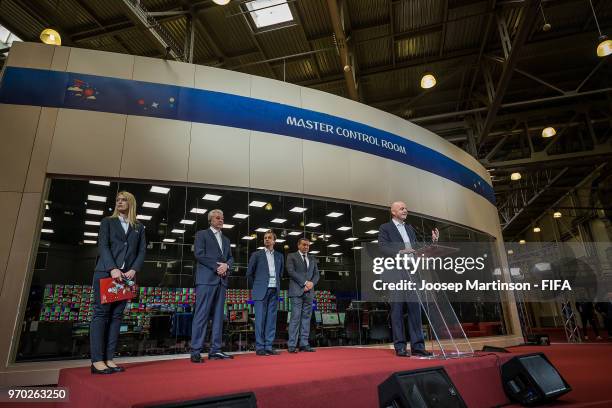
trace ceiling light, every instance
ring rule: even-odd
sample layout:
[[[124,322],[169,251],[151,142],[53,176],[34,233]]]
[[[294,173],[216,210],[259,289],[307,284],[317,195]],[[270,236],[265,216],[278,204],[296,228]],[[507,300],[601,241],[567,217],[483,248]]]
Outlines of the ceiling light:
[[[146,202],[147,201],[143,202],[142,207],[147,208],[152,208],[156,209],[160,207],[160,203]]]
[[[315,228],[320,226],[322,224],[318,223],[313,222],[306,224],[306,228],[307,227]]]
[[[372,243],[378,243],[378,240],[374,240],[372,241],[370,242]]]
[[[233,218],[244,219],[248,218],[249,216],[248,214],[236,213],[237,214],[233,215]]]
[[[435,86],[437,82],[435,76],[430,72],[426,73],[424,73],[421,79],[420,84],[421,88],[426,89],[427,89],[431,88]]]
[[[319,238],[324,239],[333,237],[331,236],[333,235],[324,234],[322,235],[320,235]]]
[[[225,229],[231,229],[235,226],[232,224],[226,224],[224,223],[222,228]]]
[[[249,205],[249,206],[258,207],[260,208],[266,205],[266,202],[258,201],[252,201]]]
[[[86,244],[97,244],[97,241],[95,240],[83,240],[83,243]]]
[[[271,203],[267,203],[264,208],[269,211],[273,209],[271,208],[273,208]]]
[[[375,218],[373,217],[364,217],[358,220],[364,222],[369,222],[375,220]]]
[[[191,213],[201,214],[205,214],[207,211],[207,209],[204,209],[196,208],[195,207],[190,210]]]
[[[556,218],[560,218],[562,217],[562,213],[559,211],[557,211],[553,213],[553,217]]]
[[[268,231],[270,229],[268,228],[257,228],[255,231],[257,232],[264,233]]]
[[[527,242],[523,239],[521,239],[520,241],[519,239],[519,244],[523,245],[524,244]]]
[[[269,222],[281,224],[287,221],[287,219],[278,218],[275,218]]]
[[[346,231],[351,229],[351,227],[346,226],[342,226],[338,228],[337,229],[337,230],[342,231]]]
[[[229,4],[230,0],[213,0],[213,1],[215,4],[223,6]]]
[[[89,183],[91,184],[105,186],[110,186],[110,182],[108,181],[100,181],[90,180]]]
[[[608,39],[607,35],[603,35],[598,38],[600,42],[597,48],[597,56],[600,57],[605,57],[612,54],[612,40]]]
[[[335,218],[339,217],[343,215],[343,213],[337,212],[332,212],[328,214],[325,216]]]
[[[316,250],[314,251],[309,251],[310,254],[316,254],[320,253],[320,251]]]
[[[61,37],[59,33],[55,30],[50,28],[46,28],[41,32],[40,36],[40,40],[44,43],[50,45],[62,46],[61,45]]]
[[[98,237],[98,233],[92,232],[84,232],[84,236]]]
[[[333,248],[337,247],[340,245],[338,244],[331,244],[329,245],[328,246],[328,247]]]
[[[107,197],[100,196],[94,195],[88,195],[87,198],[87,200],[92,201],[101,202],[105,202],[107,201]]]
[[[543,129],[541,134],[543,138],[548,138],[553,136],[556,135],[556,131],[554,127],[547,127]]]
[[[45,216],[43,221],[46,222],[50,222],[52,221],[51,217],[49,217]]]
[[[41,229],[41,232],[44,233],[50,233],[48,234],[54,233],[54,230],[52,229]]]
[[[243,3],[246,7],[255,25],[258,29],[283,23],[293,20],[293,16],[286,0],[251,0]],[[229,1],[227,0],[217,0],[220,1]]]
[[[185,233],[185,230],[183,229],[175,229],[177,228],[174,229],[170,232],[174,233],[181,234]]]
[[[236,248],[236,244],[232,244],[234,243],[230,244],[231,249],[232,248]]]
[[[151,220],[152,216],[148,215],[138,214],[136,217],[137,219],[142,220]]]
[[[257,250],[260,250],[266,248],[263,246],[259,246],[261,247],[257,247]]]
[[[514,251],[511,249],[510,249],[506,252],[510,255],[514,254]]]
[[[157,186],[152,186],[150,190],[150,192],[156,193],[167,194],[170,190],[170,188],[163,187]]]
[[[353,237],[350,237],[345,239],[347,241],[354,241],[358,239],[358,238]]]
[[[357,250],[362,249],[362,247],[360,246],[355,246],[350,249]]]
[[[537,233],[541,231],[540,227],[534,227],[533,230],[533,232]]]
[[[378,234],[379,231],[377,230],[371,229],[373,230],[369,230],[365,232],[368,234]]]
[[[176,241],[176,239],[172,238],[165,238],[164,237],[163,242],[170,243],[172,243]]]
[[[287,240],[279,238],[275,240],[275,242],[280,243],[282,243],[286,241]]]
[[[243,236],[242,239],[245,240],[252,240],[256,238],[252,236],[251,236]]]
[[[520,173],[519,172],[515,172],[511,174],[510,179],[513,181],[517,181],[521,179],[522,177]]]
[[[183,219],[179,222],[179,223],[187,225],[191,225],[195,223],[195,220]]]
[[[217,201],[223,196],[212,194],[205,194],[202,198],[202,199],[210,201]]]
[[[95,215],[103,215],[103,211],[99,210],[91,209],[86,209],[86,213],[88,214]]]
[[[289,232],[288,235],[295,236],[303,234],[301,233],[303,232],[293,231],[291,232]]]
[[[100,225],[100,222],[98,221],[94,221],[86,220],[85,223],[85,225],[98,226]]]
[[[307,209],[308,208],[298,207],[294,207],[288,211],[291,211],[289,212],[301,213],[305,212]]]
[[[337,253],[333,253],[332,256],[339,256],[343,254],[340,252],[335,252]]]

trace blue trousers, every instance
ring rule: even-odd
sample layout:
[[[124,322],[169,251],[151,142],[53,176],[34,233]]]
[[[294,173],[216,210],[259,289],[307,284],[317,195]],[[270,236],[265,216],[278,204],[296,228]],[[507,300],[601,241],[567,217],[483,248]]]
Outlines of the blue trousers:
[[[391,316],[392,328],[394,347],[396,351],[402,351],[406,350],[405,322],[404,313],[406,309],[408,316],[408,325],[411,347],[412,350],[425,350],[424,338],[422,331],[422,327],[421,308],[419,302],[402,302],[396,301],[390,303],[391,309]]]
[[[94,272],[93,284],[94,292],[94,311],[92,320],[90,326],[90,353],[92,362],[108,361],[113,359],[118,340],[123,312],[128,301],[123,301],[104,304],[100,303],[100,279],[110,277],[110,274],[106,272]]]
[[[256,350],[272,350],[272,345],[276,336],[276,326],[278,302],[276,288],[268,287],[263,300],[254,300],[255,320]]]
[[[295,348],[298,343],[298,334],[299,336],[299,347],[305,347],[309,346],[309,337],[312,308],[313,294],[309,292],[299,296],[291,297],[292,308],[289,326],[289,334],[288,347]]]
[[[192,325],[191,354],[197,354],[201,353],[204,343],[204,339],[209,320],[212,320],[211,343],[209,354],[217,353],[221,351],[224,316],[224,307],[227,288],[220,283],[216,285],[196,285],[196,300]]]

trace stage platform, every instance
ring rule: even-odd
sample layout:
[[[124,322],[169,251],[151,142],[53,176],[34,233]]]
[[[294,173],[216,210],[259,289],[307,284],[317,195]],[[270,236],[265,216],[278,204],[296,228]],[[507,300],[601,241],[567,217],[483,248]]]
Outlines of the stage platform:
[[[71,368],[60,371],[59,386],[70,387],[70,403],[57,405],[61,407],[137,407],[252,391],[256,396],[260,408],[269,408],[293,406],[305,407],[378,407],[377,386],[393,372],[443,365],[469,407],[491,407],[510,404],[501,387],[499,366],[515,354],[485,353],[474,357],[444,360],[395,357],[393,350],[385,349],[346,347],[330,348],[320,348],[314,353],[288,354],[285,350],[278,356],[261,357],[252,353],[237,355],[234,360],[207,361],[203,364],[194,364],[184,359],[128,364],[126,372],[110,375],[91,375],[88,368]],[[611,385],[609,367],[612,363],[612,344],[596,345],[555,345],[548,347],[514,347],[513,353],[545,352],[574,390],[559,400],[564,407],[573,406],[597,407],[612,406]]]

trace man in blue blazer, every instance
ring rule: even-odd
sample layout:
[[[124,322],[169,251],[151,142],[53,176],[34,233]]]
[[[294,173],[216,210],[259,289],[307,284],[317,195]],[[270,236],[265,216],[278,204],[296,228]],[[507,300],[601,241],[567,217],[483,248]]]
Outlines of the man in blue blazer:
[[[255,316],[256,354],[260,356],[279,355],[277,351],[273,350],[272,345],[276,335],[276,325],[278,301],[281,274],[284,268],[284,257],[280,252],[274,251],[276,236],[273,231],[269,230],[264,235],[264,248],[253,253],[250,258],[247,269],[247,276],[249,284],[252,288],[252,299],[254,300]]]
[[[394,292],[391,299],[391,318],[394,347],[398,357],[410,357],[411,353],[406,350],[406,344],[404,310],[407,309],[408,315],[409,331],[412,355],[428,356],[432,355],[426,350],[422,330],[421,306],[416,297]],[[392,220],[380,226],[378,235],[379,247],[385,257],[394,257],[398,254],[410,254],[422,246],[417,240],[414,228],[406,222],[408,211],[405,203],[398,201],[391,204],[390,209]],[[437,228],[432,231],[432,241],[437,242],[439,235]],[[388,271],[387,274],[398,274],[398,271]],[[405,276],[395,276],[397,280]]]
[[[209,212],[208,217],[210,228],[196,232],[194,248],[197,265],[195,277],[196,300],[192,328],[191,351],[191,362],[196,363],[203,362],[200,354],[203,346],[208,321],[212,318],[211,343],[209,354],[209,359],[231,359],[234,357],[221,351],[225,300],[228,283],[228,276],[231,272],[233,261],[230,245],[230,240],[222,234],[224,220],[223,211],[216,209]]]

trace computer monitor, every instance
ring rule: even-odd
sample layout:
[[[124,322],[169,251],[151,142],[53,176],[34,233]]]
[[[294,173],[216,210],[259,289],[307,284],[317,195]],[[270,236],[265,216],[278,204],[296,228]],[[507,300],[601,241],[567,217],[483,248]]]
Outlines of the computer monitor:
[[[315,320],[317,324],[321,324],[322,322],[322,313],[320,311],[316,311],[314,312],[315,318]]]
[[[339,318],[338,313],[323,313],[322,316],[322,324],[325,326],[335,325],[339,325]]]
[[[126,324],[122,324],[120,327],[120,333],[123,333],[128,332],[128,325]]]
[[[344,325],[345,319],[345,313],[343,312],[339,313],[338,312],[339,320],[340,325]]]

